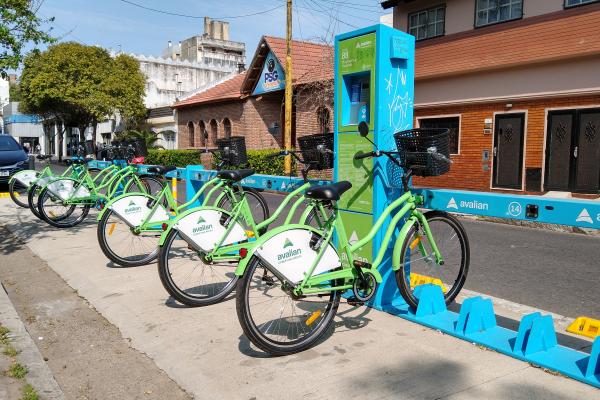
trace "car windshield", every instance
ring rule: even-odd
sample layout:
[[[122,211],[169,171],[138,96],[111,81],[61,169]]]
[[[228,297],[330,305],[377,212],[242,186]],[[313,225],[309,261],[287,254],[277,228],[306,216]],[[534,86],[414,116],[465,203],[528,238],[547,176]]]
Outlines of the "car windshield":
[[[11,151],[20,150],[20,146],[18,144],[11,136],[5,135],[0,135],[0,151]]]

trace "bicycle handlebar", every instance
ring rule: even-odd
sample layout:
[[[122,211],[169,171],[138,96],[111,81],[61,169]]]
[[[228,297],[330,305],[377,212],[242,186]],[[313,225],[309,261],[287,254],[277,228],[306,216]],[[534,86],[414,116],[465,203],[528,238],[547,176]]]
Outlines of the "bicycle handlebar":
[[[359,160],[376,156],[376,154],[373,150],[372,152],[362,153],[357,154],[354,156],[354,160]]]

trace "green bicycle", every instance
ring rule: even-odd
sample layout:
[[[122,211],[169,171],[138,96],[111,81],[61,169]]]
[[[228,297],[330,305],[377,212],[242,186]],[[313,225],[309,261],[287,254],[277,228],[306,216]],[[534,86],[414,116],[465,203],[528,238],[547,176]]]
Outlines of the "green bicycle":
[[[131,165],[121,168],[113,165],[104,169],[93,178],[87,169],[80,179],[70,178],[61,178],[51,180],[41,187],[38,198],[37,207],[42,219],[52,226],[59,228],[67,228],[76,226],[86,218],[91,207],[101,208],[109,200],[124,192],[146,193],[147,187],[138,175],[136,166]]]
[[[236,290],[236,306],[238,318],[245,334],[255,346],[273,355],[285,355],[305,350],[319,341],[331,326],[343,292],[352,292],[349,304],[363,304],[373,297],[382,278],[378,270],[397,227],[400,231],[395,240],[391,261],[398,288],[409,306],[416,307],[418,303],[410,277],[413,273],[426,275],[441,280],[446,303],[453,301],[463,286],[468,272],[470,252],[467,235],[459,220],[445,212],[431,211],[423,213],[417,209],[422,199],[412,193],[408,185],[411,175],[429,176],[440,175],[449,170],[448,147],[448,130],[417,129],[394,134],[399,152],[377,150],[367,153],[357,153],[354,158],[357,162],[364,158],[386,156],[393,163],[404,170],[402,178],[404,193],[383,211],[366,236],[350,244],[336,204],[342,194],[353,186],[345,180],[331,185],[310,188],[305,194],[318,214],[319,228],[302,224],[284,225],[269,232],[253,243],[246,244],[247,256],[240,263],[234,274],[239,278]],[[372,265],[354,258],[353,253],[371,241],[389,218],[389,224]],[[362,122],[358,127],[362,136],[368,139],[368,126]],[[335,234],[337,238],[337,248],[332,242]]]
[[[306,199],[303,194],[312,184],[308,180],[309,171],[331,168],[332,158],[329,153],[333,144],[332,135],[312,135],[300,141],[302,158],[295,152],[282,151],[272,157],[291,154],[298,162],[304,165],[302,171],[304,182],[287,195],[272,215],[268,215],[262,220],[258,219],[256,211],[252,210],[249,202],[251,190],[242,186],[239,182],[252,174],[252,170],[222,171],[209,183],[222,185],[222,200],[231,204],[228,209],[206,205],[185,211],[170,221],[159,242],[160,250],[158,260],[158,268],[160,279],[168,293],[177,301],[190,306],[204,306],[216,303],[228,296],[235,287],[238,278],[234,272],[239,260],[243,257],[249,242],[258,239],[267,232],[268,227],[288,210],[284,224],[290,224],[297,214],[300,221],[309,224],[314,213],[311,205],[302,210],[306,203]],[[217,204],[224,205],[219,200]]]
[[[223,209],[231,210],[232,199],[237,200],[232,191],[237,191],[237,186],[233,186],[230,181],[217,177],[203,185],[187,203],[179,205],[166,182],[156,194],[123,194],[108,202],[98,217],[97,235],[99,244],[104,254],[115,264],[127,267],[141,266],[154,261],[158,255],[158,243],[163,230],[162,226],[194,205],[204,195],[201,206],[211,206]],[[246,163],[247,159],[245,147],[240,145],[238,149],[232,149],[232,139],[218,139],[219,149],[206,149],[202,151],[219,157],[218,170],[223,167]],[[246,199],[253,214],[258,221],[262,221],[269,217],[268,205],[257,190],[245,189]],[[152,166],[147,170],[161,177],[172,171],[175,167]],[[241,175],[244,171],[238,171]]]
[[[30,208],[27,199],[29,190],[35,183],[37,180],[48,177],[59,177],[78,176],[81,172],[82,168],[75,168],[71,164],[61,175],[55,175],[48,164],[52,156],[50,155],[37,155],[36,158],[41,161],[47,163],[41,171],[31,170],[26,170],[20,171],[12,175],[9,181],[9,194],[14,203],[20,207],[25,208]]]

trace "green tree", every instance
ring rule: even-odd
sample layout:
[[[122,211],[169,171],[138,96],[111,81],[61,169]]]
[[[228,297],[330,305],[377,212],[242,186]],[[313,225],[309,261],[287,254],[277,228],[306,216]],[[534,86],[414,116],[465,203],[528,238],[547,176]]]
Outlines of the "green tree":
[[[88,46],[73,42],[51,45],[45,52],[34,51],[25,58],[20,84],[23,101],[21,105],[22,111],[38,115],[47,120],[52,120],[63,126],[59,140],[63,140],[65,127],[72,126],[78,127],[81,135],[90,124],[95,129],[96,123],[118,114],[125,120],[136,120],[145,115],[146,111],[143,102],[145,76],[141,73],[138,62],[130,56],[122,55],[112,58],[106,50],[96,46]]]
[[[23,58],[23,49],[26,44],[30,43],[39,44],[52,42],[54,39],[50,36],[49,32],[51,28],[47,30],[42,29],[41,24],[51,22],[55,19],[53,18],[45,20],[38,17],[36,13],[42,2],[41,0],[0,0],[0,76],[7,77],[7,70],[18,68]]]
[[[22,97],[19,85],[16,83],[10,83],[9,88],[9,101],[14,102],[18,102],[22,100]]]
[[[117,140],[129,140],[142,139],[145,141],[147,149],[163,149],[163,147],[155,143],[159,140],[159,134],[149,129],[144,129],[140,130],[127,130],[117,134]]]

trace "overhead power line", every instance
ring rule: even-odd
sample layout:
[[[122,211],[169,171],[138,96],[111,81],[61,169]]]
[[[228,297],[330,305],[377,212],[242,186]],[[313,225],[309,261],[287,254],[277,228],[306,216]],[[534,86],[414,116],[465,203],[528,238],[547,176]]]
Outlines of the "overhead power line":
[[[126,0],[119,0],[122,2],[150,11],[167,15],[196,19],[201,19],[205,16],[198,16],[185,14],[152,8],[132,1]],[[266,10],[242,15],[228,16],[210,17],[216,19],[233,19],[242,18],[259,15],[271,12],[277,9],[285,7],[285,3],[280,5]]]

